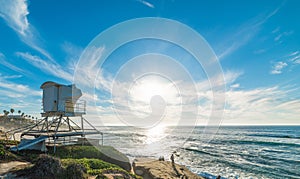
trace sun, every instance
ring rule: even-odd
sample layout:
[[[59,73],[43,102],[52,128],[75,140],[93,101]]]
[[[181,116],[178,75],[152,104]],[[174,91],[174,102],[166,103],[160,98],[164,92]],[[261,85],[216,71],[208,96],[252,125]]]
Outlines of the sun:
[[[130,90],[130,95],[134,100],[144,102],[150,102],[151,98],[154,96],[158,95],[162,97],[166,97],[167,95],[168,86],[167,85],[164,81],[160,79],[155,79],[151,78],[147,77],[149,78],[141,79],[141,80],[136,82],[132,88],[131,92]]]
[[[175,102],[178,102],[178,91],[175,85],[167,79],[158,75],[148,75],[137,79],[132,85],[129,91],[129,105],[132,111],[137,115],[141,117],[145,117],[151,114],[151,108],[150,103],[152,98],[156,96],[160,96],[165,102],[167,104],[171,104]]]

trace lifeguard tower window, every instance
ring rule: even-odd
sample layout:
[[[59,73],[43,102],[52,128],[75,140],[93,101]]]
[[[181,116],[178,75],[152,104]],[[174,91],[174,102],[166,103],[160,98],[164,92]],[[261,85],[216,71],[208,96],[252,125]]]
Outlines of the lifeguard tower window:
[[[82,95],[81,89],[77,89],[75,85],[64,85],[49,81],[47,82],[46,82],[41,85],[41,89],[43,89],[43,100],[42,104],[44,113],[41,114],[44,116],[48,116],[52,114],[54,115],[61,114],[64,116],[76,116],[80,115],[85,114],[85,101],[79,100],[79,99]]]

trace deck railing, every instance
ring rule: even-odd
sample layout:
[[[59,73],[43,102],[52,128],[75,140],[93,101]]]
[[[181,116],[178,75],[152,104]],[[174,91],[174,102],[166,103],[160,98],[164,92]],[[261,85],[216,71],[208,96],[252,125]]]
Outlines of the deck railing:
[[[65,101],[65,112],[68,113],[75,113],[86,114],[86,101],[82,100],[78,100],[74,105],[73,101],[69,100]]]

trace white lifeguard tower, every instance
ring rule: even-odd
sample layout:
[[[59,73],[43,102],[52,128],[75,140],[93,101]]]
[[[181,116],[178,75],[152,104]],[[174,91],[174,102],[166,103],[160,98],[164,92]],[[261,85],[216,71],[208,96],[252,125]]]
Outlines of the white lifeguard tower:
[[[73,85],[63,85],[53,82],[50,81],[43,83],[40,88],[43,89],[43,98],[42,102],[43,110],[42,116],[45,117],[61,115],[72,117],[70,116],[81,116],[86,113],[85,108],[86,110],[85,101],[80,101],[79,99],[82,95],[81,90],[75,87],[77,86]]]
[[[78,99],[82,96],[82,91],[74,85],[63,85],[50,81],[43,83],[40,88],[43,90],[42,107],[42,114],[43,119],[37,122],[36,124],[8,131],[14,135],[21,132],[21,143],[17,146],[10,149],[16,151],[27,149],[35,149],[46,150],[46,144],[54,147],[54,153],[56,150],[56,145],[60,144],[65,145],[81,142],[87,142],[86,135],[93,135],[100,134],[101,136],[102,146],[103,144],[103,133],[98,130],[83,117],[86,112],[86,102]],[[100,138],[96,139],[89,139],[89,142],[95,145],[99,144]],[[71,118],[73,117],[80,118],[80,125],[76,124]],[[29,140],[27,136],[32,137]]]

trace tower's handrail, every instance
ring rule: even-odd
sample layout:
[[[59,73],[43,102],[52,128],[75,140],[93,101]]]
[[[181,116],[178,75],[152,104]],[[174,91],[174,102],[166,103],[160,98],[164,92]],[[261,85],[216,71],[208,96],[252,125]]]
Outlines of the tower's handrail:
[[[76,100],[78,101],[74,104],[75,103],[71,100],[66,100],[65,103],[65,112],[70,113],[68,112],[75,113],[80,113],[85,114],[86,112],[86,101],[84,100]]]

